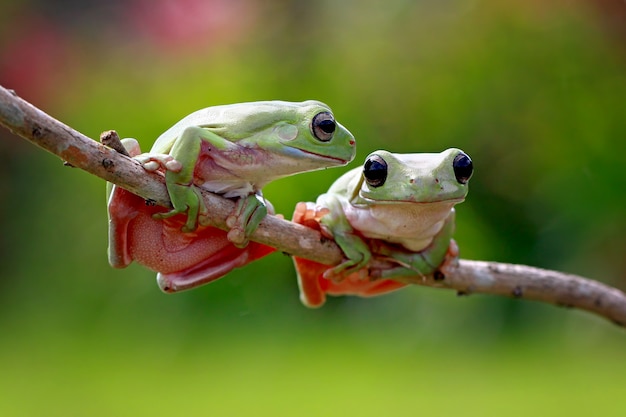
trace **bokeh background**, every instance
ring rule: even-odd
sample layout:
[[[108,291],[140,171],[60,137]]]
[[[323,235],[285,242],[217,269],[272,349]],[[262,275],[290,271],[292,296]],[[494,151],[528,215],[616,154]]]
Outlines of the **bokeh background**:
[[[314,98],[330,104],[338,120],[354,133],[359,144],[355,166],[378,147],[397,152],[437,151],[458,146],[472,156],[476,168],[467,201],[457,209],[457,240],[464,258],[528,264],[582,275],[626,289],[626,177],[626,4],[619,0],[522,0],[370,1],[226,0],[32,1],[3,0],[0,4],[0,83],[91,138],[110,128],[139,140],[145,150],[163,130],[191,111],[211,105],[265,99],[301,100]],[[170,296],[158,292],[153,273],[137,265],[119,271],[108,267],[104,182],[79,170],[63,167],[59,159],[0,129],[0,416],[268,415],[273,416],[487,415],[622,416],[626,414],[626,334],[624,329],[589,314],[526,301],[484,296],[458,297],[450,291],[414,287],[377,299],[336,298],[318,311],[301,307],[290,258],[277,253],[200,289]],[[272,183],[264,192],[280,212],[290,216],[296,202],[316,199],[346,168],[306,174]]]

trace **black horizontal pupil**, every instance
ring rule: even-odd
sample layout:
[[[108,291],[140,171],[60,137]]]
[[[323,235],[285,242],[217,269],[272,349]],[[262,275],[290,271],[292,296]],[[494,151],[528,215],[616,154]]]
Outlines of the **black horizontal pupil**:
[[[336,126],[334,121],[332,120],[326,119],[328,120],[323,120],[319,122],[318,126],[319,126],[321,130],[328,134],[333,133],[335,130]]]

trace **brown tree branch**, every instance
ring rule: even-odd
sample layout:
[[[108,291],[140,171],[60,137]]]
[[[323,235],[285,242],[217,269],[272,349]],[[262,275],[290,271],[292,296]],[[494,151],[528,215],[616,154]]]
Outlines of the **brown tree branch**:
[[[483,293],[533,300],[582,309],[597,314],[622,326],[626,326],[626,295],[621,291],[596,281],[573,275],[528,266],[479,261],[461,260],[458,267],[454,268],[444,277],[404,277],[404,281],[419,285],[452,289],[461,294]],[[169,207],[170,203],[162,176],[145,171],[137,162],[113,149],[91,139],[58,121],[20,98],[13,92],[0,86],[0,125],[54,154],[73,166],[80,168],[107,181],[114,183],[146,199],[152,200],[157,204]],[[335,265],[342,261],[342,252],[335,243],[322,237],[319,232],[274,216],[267,216],[250,239],[274,247],[280,251],[329,265]],[[211,210],[209,220],[218,228],[227,229],[225,220],[234,208],[234,202],[203,190],[204,201]]]

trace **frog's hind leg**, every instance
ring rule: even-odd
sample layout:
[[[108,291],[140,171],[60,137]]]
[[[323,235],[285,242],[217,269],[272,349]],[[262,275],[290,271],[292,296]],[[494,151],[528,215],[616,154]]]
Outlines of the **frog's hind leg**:
[[[324,265],[307,259],[297,257],[293,257],[294,265],[296,270],[301,302],[307,307],[312,308],[317,308],[322,306],[326,300],[326,290],[325,286],[329,281],[322,277],[323,273],[333,266]]]
[[[390,279],[376,279],[362,274],[368,270],[364,269],[346,276],[341,282],[335,282],[328,280],[324,280],[326,294],[334,296],[341,296],[346,295],[364,297],[371,297],[386,294],[395,291],[408,285],[408,284]]]
[[[108,211],[109,222],[108,227],[108,236],[109,240],[108,253],[108,258],[110,265],[116,268],[123,268],[129,265],[133,259],[130,251],[129,242],[130,224],[136,217],[139,213],[138,208],[145,204],[144,199],[135,195],[124,189],[114,186],[109,196]]]
[[[371,281],[371,285],[365,287],[363,290],[356,294],[357,295],[363,297],[371,297],[386,294],[397,290],[406,287],[408,284],[393,280],[389,279],[383,279]]]
[[[163,292],[172,293],[190,289],[212,282],[222,277],[234,269],[242,266],[268,255],[276,250],[275,248],[252,242],[244,249],[239,248],[229,242],[225,247],[198,263],[186,269],[179,271],[167,273],[158,273],[157,278],[157,282],[159,287]]]

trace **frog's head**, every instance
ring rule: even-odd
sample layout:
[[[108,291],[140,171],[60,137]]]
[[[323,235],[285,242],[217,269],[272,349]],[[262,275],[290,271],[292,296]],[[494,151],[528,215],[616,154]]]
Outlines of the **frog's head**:
[[[473,172],[472,159],[459,149],[452,148],[439,153],[395,154],[381,150],[373,152],[366,158],[360,178],[360,186],[354,188],[358,195],[352,196],[366,201],[381,203],[404,202],[425,203],[448,202],[458,203],[464,200],[468,191],[468,182]]]
[[[323,161],[335,160],[338,165],[344,165],[353,160],[356,152],[356,145],[354,137],[346,128],[336,121],[330,108],[325,104],[318,101],[310,100],[299,103],[295,103],[288,109],[291,114],[285,117],[283,123],[277,124],[275,130],[282,145],[286,147],[287,151],[302,152],[307,159],[319,159]]]

